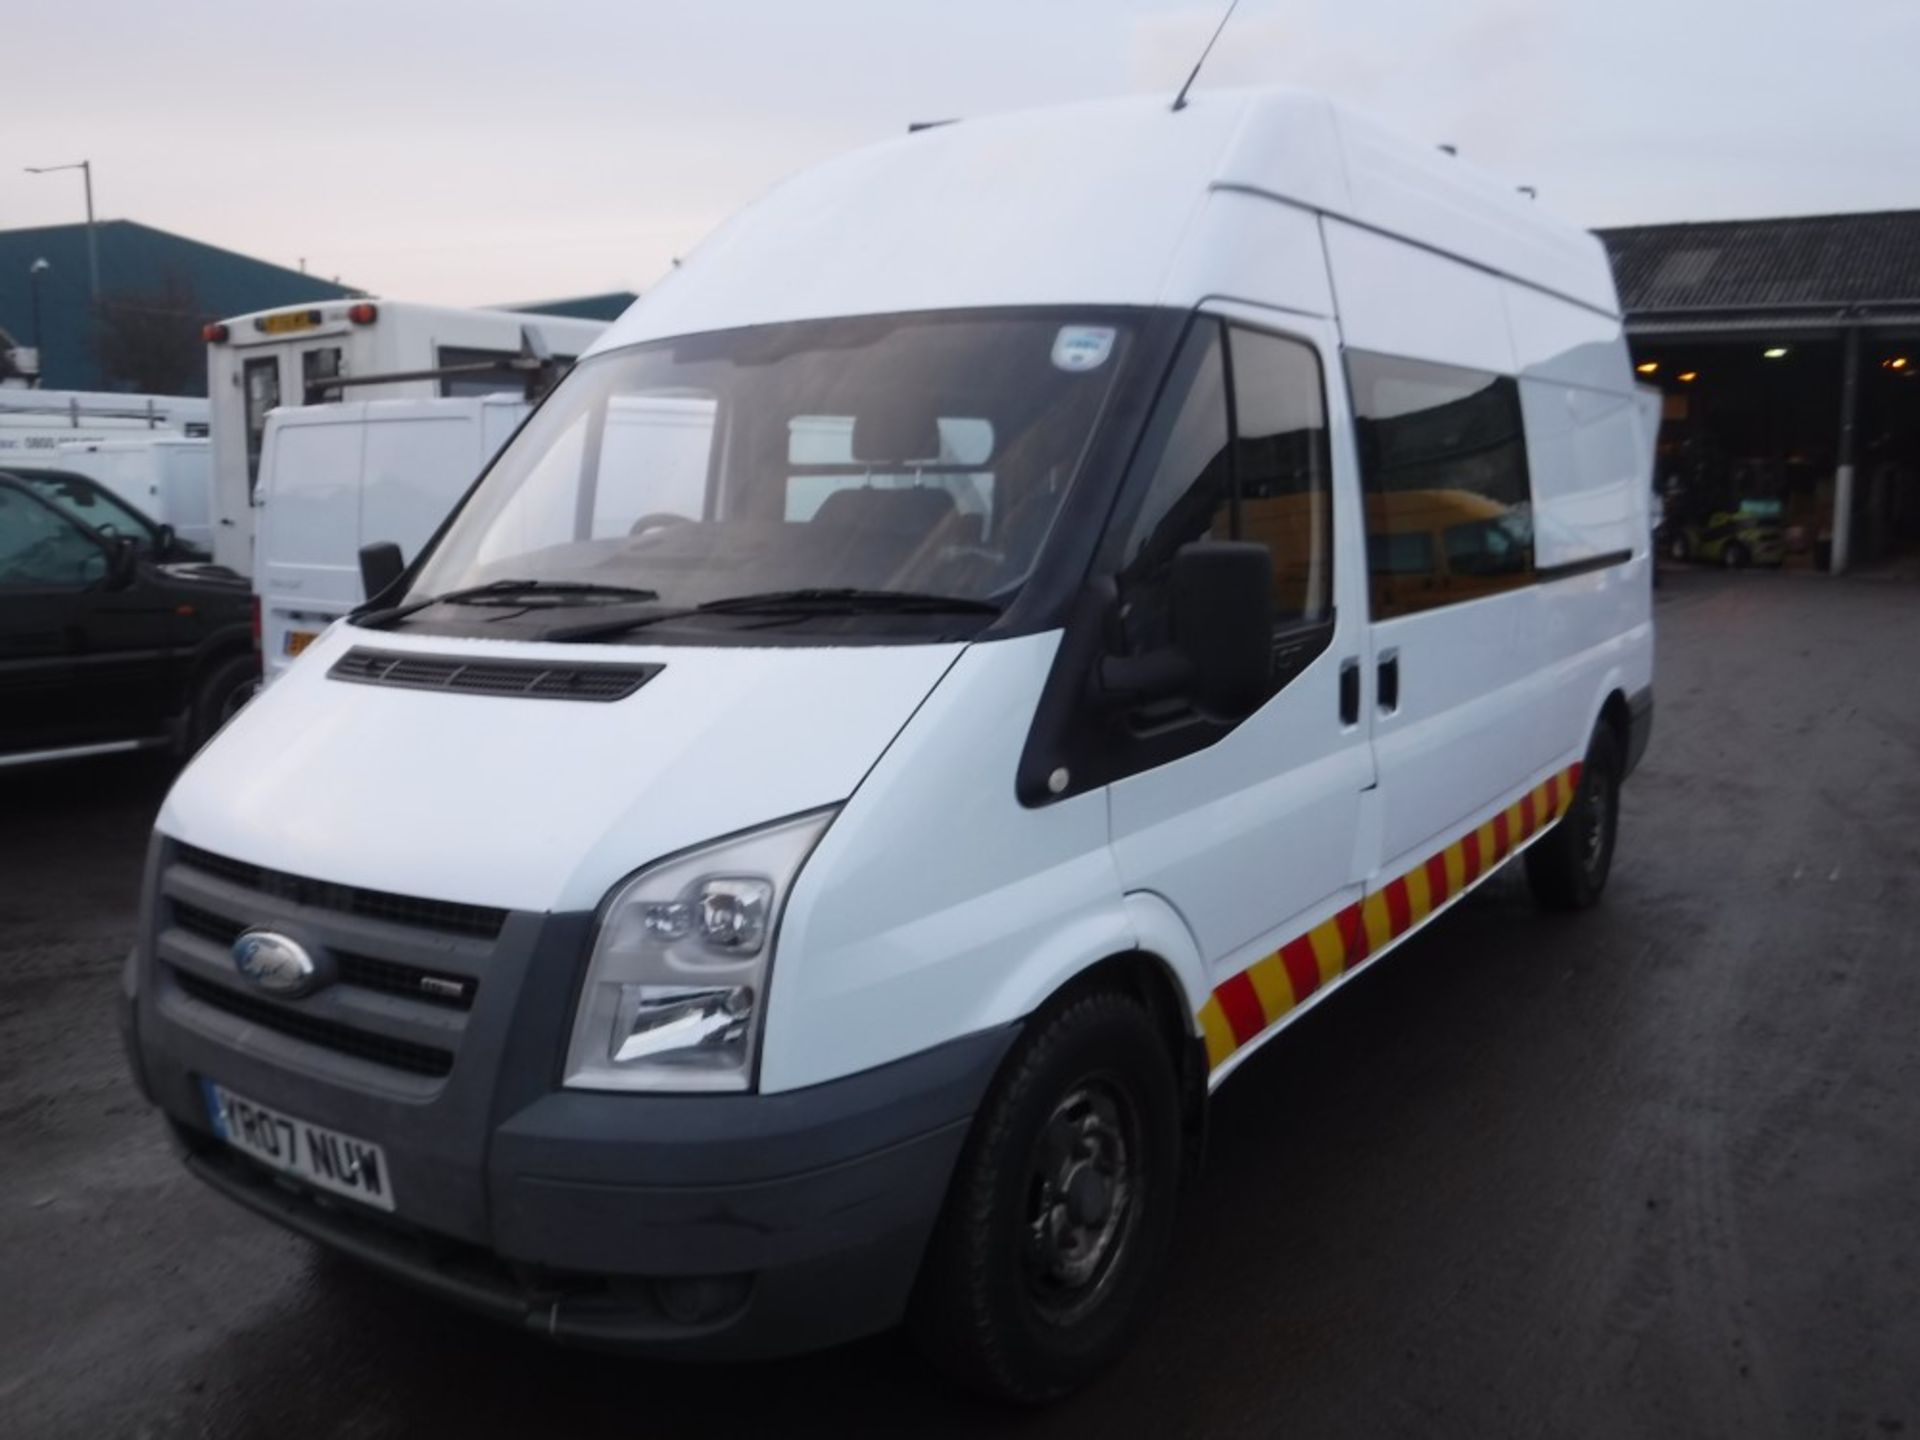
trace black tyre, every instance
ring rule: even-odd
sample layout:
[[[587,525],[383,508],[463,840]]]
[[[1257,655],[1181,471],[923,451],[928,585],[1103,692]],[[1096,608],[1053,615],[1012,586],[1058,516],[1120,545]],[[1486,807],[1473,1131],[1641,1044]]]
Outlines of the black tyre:
[[[238,654],[216,662],[199,678],[191,702],[189,741],[192,751],[200,748],[235,714],[251,699],[259,685],[259,667],[253,654]]]
[[[1003,1399],[1034,1404],[1066,1394],[1112,1363],[1128,1346],[1157,1288],[1175,1222],[1180,1150],[1179,1087],[1169,1051],[1143,1004],[1119,991],[1088,991],[1037,1017],[996,1078],[963,1151],[916,1288],[908,1325],[927,1360],[970,1387]]]
[[[1739,569],[1746,568],[1750,562],[1750,552],[1742,542],[1735,540],[1727,543],[1723,549],[1721,558],[1724,566],[1729,569]]]
[[[1554,829],[1525,852],[1527,878],[1538,902],[1551,909],[1578,910],[1593,906],[1604,891],[1617,838],[1622,757],[1614,733],[1603,723],[1596,731],[1583,766],[1580,781],[1568,811]]]
[[[1686,562],[1690,557],[1692,548],[1689,540],[1684,532],[1675,532],[1667,542],[1669,557],[1677,562]]]

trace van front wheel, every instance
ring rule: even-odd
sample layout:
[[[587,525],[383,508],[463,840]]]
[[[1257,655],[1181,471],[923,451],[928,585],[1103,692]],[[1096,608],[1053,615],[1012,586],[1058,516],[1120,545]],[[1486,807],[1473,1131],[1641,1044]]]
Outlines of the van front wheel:
[[[1538,902],[1551,909],[1572,910],[1588,908],[1598,901],[1607,881],[1618,828],[1621,757],[1614,733],[1604,723],[1594,734],[1570,808],[1555,828],[1525,852],[1527,878]]]
[[[1103,990],[1085,993],[1036,1018],[997,1077],[963,1151],[916,1289],[908,1322],[927,1360],[963,1383],[1001,1399],[1034,1404],[1066,1394],[1113,1362],[1131,1341],[1157,1285],[1173,1230],[1180,1147],[1178,1086],[1173,1062],[1145,1007],[1125,993]]]

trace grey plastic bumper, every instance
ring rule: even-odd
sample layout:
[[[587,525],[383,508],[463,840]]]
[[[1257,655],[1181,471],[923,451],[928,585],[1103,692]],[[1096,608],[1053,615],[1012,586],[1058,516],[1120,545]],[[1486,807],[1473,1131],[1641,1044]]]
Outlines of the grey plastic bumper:
[[[494,1134],[483,1177],[492,1241],[482,1246],[383,1218],[280,1181],[192,1125],[173,1126],[192,1173],[249,1209],[417,1288],[560,1342],[696,1358],[747,1358],[818,1349],[886,1329],[900,1320],[974,1109],[1015,1032],[1011,1028],[975,1036],[846,1080],[780,1096],[670,1097],[552,1094],[506,1122]]]
[[[737,1356],[813,1349],[887,1327],[900,1317],[972,1116],[1018,1027],[975,1034],[882,1067],[800,1091],[761,1095],[629,1095],[562,1091],[556,1087],[579,975],[591,938],[592,916],[510,914],[484,943],[455,938],[426,954],[440,968],[463,962],[480,978],[469,1010],[435,1017],[451,1066],[437,1077],[381,1067],[378,1056],[327,1044],[343,1027],[314,1031],[308,1023],[324,1015],[372,1027],[398,1003],[339,983],[298,1001],[262,1002],[234,976],[223,951],[191,930],[215,909],[234,923],[295,925],[319,944],[403,961],[423,948],[417,931],[320,905],[283,879],[251,885],[225,879],[161,839],[149,859],[147,919],[126,978],[121,1021],[133,1068],[198,1176],[252,1210],[443,1297],[563,1340],[692,1355]],[[257,1165],[214,1136],[201,1081],[208,1079],[295,1117],[382,1145],[396,1208],[391,1216],[314,1193]]]

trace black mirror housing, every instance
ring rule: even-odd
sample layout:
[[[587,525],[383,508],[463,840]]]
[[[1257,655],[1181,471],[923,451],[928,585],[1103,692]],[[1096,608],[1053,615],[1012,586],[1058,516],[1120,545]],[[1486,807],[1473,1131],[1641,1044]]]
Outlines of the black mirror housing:
[[[393,542],[374,542],[360,548],[358,555],[365,600],[370,604],[377,601],[399,581],[406,567],[399,545]]]
[[[1204,713],[1220,716],[1244,716],[1264,702],[1271,688],[1274,616],[1272,555],[1266,546],[1250,542],[1200,541],[1181,547],[1174,555],[1169,578],[1170,623],[1174,650],[1191,666],[1191,698]]]
[[[115,536],[108,539],[107,587],[113,590],[125,589],[132,585],[138,574],[138,543],[130,536]]]

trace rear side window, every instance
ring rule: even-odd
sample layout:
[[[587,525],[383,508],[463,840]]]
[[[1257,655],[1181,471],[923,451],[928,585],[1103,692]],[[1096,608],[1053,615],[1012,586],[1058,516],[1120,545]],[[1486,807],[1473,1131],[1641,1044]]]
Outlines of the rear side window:
[[[1482,597],[1530,583],[1534,577],[1533,519],[1518,387],[1512,377],[1354,351],[1347,358],[1363,478],[1373,617],[1377,620]]]

